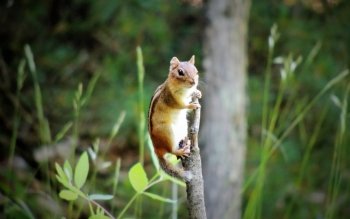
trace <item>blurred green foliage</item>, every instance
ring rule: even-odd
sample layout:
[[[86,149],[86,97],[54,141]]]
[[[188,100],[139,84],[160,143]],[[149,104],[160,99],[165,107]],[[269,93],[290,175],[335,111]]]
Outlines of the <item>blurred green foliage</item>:
[[[280,116],[276,130],[273,134],[277,139],[290,124],[293,118],[295,118],[317,93],[324,88],[328,81],[350,66],[350,30],[348,26],[350,7],[349,1],[308,1],[287,0],[282,1],[253,1],[251,11],[249,34],[249,95],[250,99],[249,112],[249,129],[247,167],[247,179],[252,175],[259,164],[260,154],[264,150],[260,145],[261,125],[261,115],[263,103],[263,80],[266,66],[267,54],[267,38],[269,34],[269,27],[274,23],[278,25],[281,36],[276,46],[274,57],[285,57],[291,54],[295,57],[302,56],[302,66],[297,68],[292,80],[288,82],[279,112]],[[350,100],[345,93],[350,80],[348,76],[344,81],[328,92],[319,99],[296,128],[283,142],[279,149],[269,160],[263,192],[262,207],[262,218],[311,218],[322,217],[330,206],[328,188],[331,181],[334,159],[333,155],[338,141],[339,128],[341,121],[341,102]],[[327,214],[326,218],[345,218],[350,214],[350,210],[345,203],[349,202],[349,176],[349,172],[346,168],[349,164],[349,159],[343,159],[339,167],[341,172],[338,187],[340,191],[334,208],[336,213],[331,217]],[[271,88],[269,91],[271,108],[276,100],[279,87],[280,75],[280,65],[274,64],[272,68]],[[345,134],[342,144],[343,153],[349,152],[346,146],[349,142],[349,135]],[[307,59],[311,52],[317,52],[312,61]],[[248,188],[246,192],[245,200],[246,202],[252,191]],[[349,124],[349,110],[346,114],[345,123]]]
[[[136,47],[141,45],[145,64],[144,109],[147,113],[148,101],[154,89],[166,78],[169,62],[173,55],[185,60],[195,53],[197,65],[201,73],[202,46],[206,21],[205,7],[194,7],[182,1],[140,0],[121,1],[107,0],[99,1],[85,0],[39,0],[34,2],[27,0],[7,0],[0,3],[0,90],[0,145],[8,152],[13,129],[16,125],[13,118],[19,116],[16,155],[29,163],[29,176],[22,173],[12,175],[9,170],[1,169],[0,179],[13,177],[16,190],[11,192],[12,186],[3,181],[0,185],[0,202],[4,192],[13,204],[6,208],[9,215],[16,213],[19,219],[24,212],[17,209],[29,209],[25,215],[43,216],[62,214],[63,204],[41,212],[34,207],[44,200],[26,194],[31,185],[20,184],[28,177],[35,182],[36,190],[46,190],[40,183],[45,177],[39,171],[40,164],[32,156],[40,143],[35,105],[35,91],[28,67],[19,99],[16,100],[17,70],[24,56],[24,45],[29,44],[33,53],[37,70],[37,79],[41,89],[45,118],[49,120],[52,133],[56,133],[68,122],[74,118],[73,101],[78,85],[81,81],[85,92],[90,80],[97,74],[101,74],[88,105],[81,111],[80,126],[80,138],[84,144],[99,136],[107,138],[120,113],[125,110],[127,114],[118,136],[113,142],[115,156],[123,156],[123,167],[129,167],[137,156],[138,95],[137,80]],[[278,121],[279,126],[274,134],[278,136],[288,127],[295,115],[337,74],[350,66],[350,2],[346,0],[323,1],[319,0],[303,0],[266,1],[252,0],[248,38],[249,52],[248,91],[250,100],[249,111],[249,129],[247,167],[246,175],[250,176],[259,164],[261,149],[260,140],[262,131],[261,116],[263,101],[264,77],[268,51],[267,39],[272,25],[277,23],[281,36],[275,50],[275,56],[303,56],[303,67],[296,70],[294,77],[286,87],[280,109],[284,119]],[[283,218],[291,201],[294,200],[292,218],[315,218],[325,213],[332,161],[336,136],[339,131],[339,118],[341,110],[337,103],[342,103],[348,81],[344,81],[322,97],[283,143],[280,150],[270,158],[268,166],[268,177],[265,181],[262,218]],[[350,215],[349,200],[349,159],[345,159],[340,166],[342,180],[339,185],[340,195],[335,207],[336,211],[334,218],[345,218]],[[127,201],[133,190],[126,180],[122,180],[119,186],[124,189],[117,192],[118,199],[114,203],[120,210]],[[280,80],[279,65],[273,64],[270,94],[272,107],[277,95]],[[301,186],[297,188],[296,183],[308,145],[312,145]],[[158,208],[158,202],[143,201],[145,218],[154,218],[154,213],[146,210]],[[314,49],[318,51],[311,63],[307,64],[308,53]],[[160,193],[165,197],[171,195],[166,184]],[[167,215],[169,209],[163,206],[158,216]],[[348,145],[350,136],[345,134],[341,144]],[[6,163],[7,152],[0,155],[0,161]],[[319,127],[314,142],[310,142],[310,138]],[[251,192],[248,188],[244,196],[246,202]],[[345,114],[345,123],[349,124],[348,110]],[[18,111],[13,109],[19,101]],[[53,202],[60,203],[55,196]],[[349,149],[345,148],[343,153],[348,153]],[[205,91],[205,81],[201,87]],[[187,215],[181,211],[180,216]],[[147,157],[146,164],[151,162]]]
[[[201,9],[191,7],[183,3],[174,1],[168,2],[154,0],[150,1],[135,0],[131,1],[66,1],[54,0],[52,1],[40,1],[33,4],[28,1],[9,1],[2,3],[0,19],[2,27],[0,31],[1,38],[0,43],[3,74],[3,81],[8,83],[2,86],[5,93],[11,93],[15,80],[15,71],[22,56],[24,43],[28,43],[32,48],[38,68],[38,79],[43,91],[45,113],[52,123],[55,130],[72,117],[72,103],[73,95],[78,83],[82,81],[84,85],[96,72],[102,72],[102,77],[97,85],[96,92],[89,111],[83,112],[84,127],[83,133],[87,135],[96,134],[105,135],[111,127],[112,122],[121,110],[128,109],[128,127],[133,127],[129,132],[135,128],[137,121],[131,121],[136,111],[137,89],[136,58],[135,47],[142,46],[145,59],[147,100],[158,83],[166,78],[169,61],[174,54],[180,57],[187,58],[196,53],[200,58],[201,38]],[[27,111],[31,111],[32,107],[31,103],[33,88],[28,80],[24,89],[23,104]],[[3,112],[1,117],[4,121],[11,112],[7,111]],[[8,99],[2,99],[2,105],[7,105]]]

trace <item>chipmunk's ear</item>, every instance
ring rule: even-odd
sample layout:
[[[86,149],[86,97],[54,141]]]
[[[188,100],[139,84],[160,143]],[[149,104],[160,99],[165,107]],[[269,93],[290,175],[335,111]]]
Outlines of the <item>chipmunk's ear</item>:
[[[194,56],[193,54],[191,58],[188,62],[194,65],[195,63],[195,55]]]
[[[173,57],[170,62],[170,71],[177,67],[180,63],[179,59],[177,57]]]

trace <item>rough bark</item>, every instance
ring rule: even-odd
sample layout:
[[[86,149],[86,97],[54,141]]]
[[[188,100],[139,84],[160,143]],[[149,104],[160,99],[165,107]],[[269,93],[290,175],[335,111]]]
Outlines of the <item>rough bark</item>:
[[[241,217],[241,189],[244,176],[243,173],[245,158],[246,130],[246,117],[245,112],[246,102],[246,70],[247,66],[246,47],[247,25],[250,5],[250,1],[240,0],[209,0],[207,7],[208,24],[206,29],[204,45],[204,60],[205,80],[206,84],[204,92],[203,117],[203,124],[201,132],[201,141],[203,156],[203,171],[205,186],[205,193],[207,212],[208,218],[226,218],[235,219]]]
[[[186,183],[186,188],[188,205],[189,219],[207,219],[206,214],[205,205],[203,184],[202,169],[200,153],[200,150],[198,146],[198,134],[200,122],[200,109],[195,109],[190,119],[189,128],[189,137],[191,141],[191,156],[187,158],[182,161],[183,168],[192,172],[193,176],[192,180]],[[199,102],[196,98],[194,101]]]

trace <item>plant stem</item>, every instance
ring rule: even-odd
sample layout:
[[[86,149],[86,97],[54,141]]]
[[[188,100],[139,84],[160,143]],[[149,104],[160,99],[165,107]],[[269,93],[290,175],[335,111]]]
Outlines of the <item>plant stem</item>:
[[[122,217],[126,211],[130,206],[135,199],[137,198],[140,193],[136,193],[130,200],[127,204],[123,209],[122,211],[117,218],[118,219],[122,218]]]
[[[113,189],[112,194],[115,198],[116,197],[116,193],[119,177],[121,162],[121,158],[118,158],[116,162],[114,178],[113,183]],[[115,206],[115,205],[112,204],[112,201],[111,204],[111,210],[112,214],[115,214],[114,210]]]
[[[144,101],[144,92],[143,83],[145,71],[144,70],[143,61],[143,57],[141,47],[137,47],[136,51],[137,53],[137,65],[138,85],[138,114],[139,118],[138,129],[139,149],[139,160],[142,165],[144,162],[144,153],[145,133],[145,122]]]
[[[176,183],[172,182],[171,184],[172,200],[177,200],[178,198],[178,185]],[[178,209],[178,204],[179,203],[175,202],[173,203],[172,204],[171,219],[177,219],[178,217],[177,213]]]
[[[271,72],[272,60],[274,52],[274,48],[273,47],[271,48],[269,47],[268,57],[266,69],[265,74],[264,84],[263,97],[263,102],[262,121],[261,130],[266,130],[267,128],[268,112],[269,94],[271,78]],[[263,135],[261,135],[261,144],[263,140]]]

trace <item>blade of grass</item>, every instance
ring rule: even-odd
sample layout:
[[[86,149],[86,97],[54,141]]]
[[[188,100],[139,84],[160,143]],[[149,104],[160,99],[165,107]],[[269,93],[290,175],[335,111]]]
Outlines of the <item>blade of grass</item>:
[[[321,116],[318,121],[314,128],[311,136],[306,146],[306,150],[302,159],[302,161],[298,176],[297,177],[295,187],[299,190],[300,188],[305,175],[306,169],[311,157],[311,152],[319,136],[322,125],[326,117],[328,111],[328,107],[325,107],[323,111],[322,112]],[[294,195],[292,199],[289,203],[286,209],[285,217],[283,218],[287,219],[291,217],[291,214],[298,197]]]
[[[331,169],[330,178],[328,185],[328,189],[327,196],[328,197],[326,211],[326,218],[329,219],[335,218],[337,198],[339,194],[342,177],[342,168],[346,167],[344,166],[345,154],[345,148],[344,141],[346,129],[346,117],[348,110],[348,102],[347,102],[349,95],[350,85],[348,85],[346,90],[342,104],[340,117],[339,122],[339,127],[336,136],[334,149]]]
[[[272,62],[274,54],[274,49],[275,41],[273,44],[269,44],[268,53],[267,65],[266,66],[264,83],[263,94],[263,104],[262,119],[262,123],[261,128],[267,130],[267,123],[269,114],[268,111],[269,98],[269,94],[271,79],[271,72]],[[273,42],[275,37],[273,31],[274,27],[276,30],[274,31],[277,31],[277,26],[274,25],[271,29],[271,32],[269,38],[269,42],[271,39]],[[261,143],[263,140],[263,136],[261,136]],[[277,36],[276,40],[277,42],[277,38],[278,38]]]
[[[262,144],[262,150],[260,159],[260,163],[258,169],[257,182],[252,192],[252,196],[249,200],[246,210],[244,213],[244,218],[260,218],[262,209],[262,194],[264,186],[265,179],[266,173],[266,166],[268,158],[268,152],[272,144],[275,140],[273,133],[274,133],[276,127],[277,121],[280,115],[280,108],[285,91],[285,84],[282,79],[280,82],[276,100],[272,111],[270,115],[264,115],[270,119],[267,132],[267,135],[262,135],[264,140]],[[265,126],[267,126],[267,120],[266,122]],[[268,87],[265,88],[268,89]],[[268,100],[263,100],[266,101]]]
[[[145,129],[145,122],[144,101],[144,91],[143,84],[145,72],[143,62],[143,56],[141,47],[138,46],[136,49],[137,57],[137,66],[138,86],[138,123],[138,130],[139,150],[139,160],[142,165],[144,161],[144,157]]]
[[[79,82],[78,88],[74,96],[73,103],[74,112],[73,125],[73,136],[72,134],[73,141],[70,154],[70,162],[74,164],[75,156],[75,152],[78,145],[79,137],[79,133],[80,115],[82,107],[86,105],[88,102],[95,88],[97,82],[102,73],[100,72],[96,74],[90,79],[90,80],[87,86],[87,88],[85,94],[83,94],[83,84]]]
[[[25,74],[24,70],[26,63],[26,62],[23,58],[20,62],[17,73],[17,87],[16,92],[15,107],[15,111],[13,121],[13,126],[11,140],[10,144],[9,163],[9,167],[12,168],[13,162],[14,152],[15,154],[16,142],[18,133],[18,129],[20,121],[19,111],[20,97],[20,92],[25,78]]]
[[[284,131],[279,139],[270,146],[269,138],[266,139],[263,145],[263,149],[261,157],[261,161],[258,168],[251,176],[247,181],[244,187],[244,191],[254,179],[256,176],[256,181],[257,183],[254,187],[246,208],[244,214],[244,218],[250,219],[251,218],[261,218],[262,205],[262,196],[264,184],[266,173],[266,166],[269,159],[277,148],[281,145],[282,141],[287,137],[296,126],[302,120],[306,114],[317,101],[331,88],[336,84],[344,79],[348,74],[348,70],[345,70],[326,84],[326,85],[309,103],[293,121],[291,125]],[[273,123],[270,123],[270,133],[272,133],[273,127]],[[271,114],[274,116],[276,112]]]
[[[95,74],[94,75],[90,80],[87,86],[86,93],[84,97],[82,99],[82,105],[88,104],[87,103],[91,97],[92,94],[94,90],[98,80],[102,74],[102,72],[99,72]]]
[[[41,143],[42,144],[46,145],[47,148],[52,142],[51,133],[49,123],[47,119],[44,115],[42,96],[41,89],[38,80],[35,63],[34,61],[34,57],[30,47],[27,43],[24,47],[24,50],[27,61],[32,77],[34,85],[34,97],[37,114],[38,122],[38,130]],[[51,191],[51,183],[50,166],[49,161],[47,160],[44,165],[46,169],[44,171],[46,172],[47,186],[49,191]]]
[[[51,142],[51,138],[50,133],[48,121],[46,119],[43,112],[43,107],[41,90],[39,85],[34,58],[33,54],[29,45],[26,44],[24,48],[30,72],[31,72],[34,84],[34,96],[37,113],[37,115],[39,123],[39,135],[42,143],[44,144],[48,144]]]
[[[272,146],[267,157],[270,158],[275,151],[280,145],[283,141],[300,122],[304,117],[321,97],[336,84],[342,81],[348,76],[349,72],[348,70],[345,70],[328,82],[324,88],[313,98],[311,100],[300,113],[296,117],[292,122],[291,125],[286,128],[286,129]],[[257,169],[248,179],[245,184],[242,191],[244,192],[253,182],[253,180],[257,177],[258,171]]]
[[[314,97],[304,109],[295,119],[292,123],[285,131],[278,140],[272,147],[271,151],[269,152],[269,156],[271,156],[275,150],[279,147],[282,142],[291,132],[310,110],[315,103],[329,90],[336,84],[342,81],[348,76],[349,72],[350,71],[346,69],[327,83],[323,89]]]

